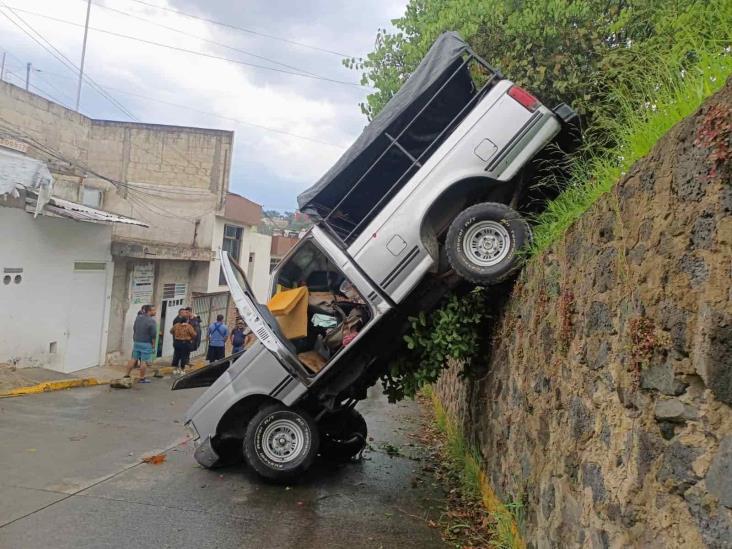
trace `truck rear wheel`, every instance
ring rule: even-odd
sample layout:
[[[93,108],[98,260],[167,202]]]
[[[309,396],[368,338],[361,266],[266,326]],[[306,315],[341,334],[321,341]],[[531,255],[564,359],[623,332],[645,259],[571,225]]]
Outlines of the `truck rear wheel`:
[[[354,409],[350,408],[335,413],[325,419],[320,426],[321,434],[320,452],[323,457],[337,461],[346,461],[358,455],[366,446],[367,434],[367,424],[362,415]]]
[[[246,462],[261,476],[277,482],[284,482],[302,474],[310,467],[318,451],[319,438],[317,425],[309,415],[301,410],[289,408],[281,404],[274,404],[261,409],[251,420],[247,426],[243,445]]]
[[[487,202],[474,205],[464,210],[454,219],[449,228],[445,243],[448,259],[454,271],[464,279],[479,285],[493,285],[504,281],[516,272],[521,264],[520,257],[516,253],[531,242],[531,232],[527,223],[519,213],[504,204]]]

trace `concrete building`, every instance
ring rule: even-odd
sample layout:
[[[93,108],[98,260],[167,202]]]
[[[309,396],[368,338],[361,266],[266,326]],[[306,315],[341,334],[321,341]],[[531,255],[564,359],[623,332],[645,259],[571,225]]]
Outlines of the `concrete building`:
[[[131,328],[140,305],[151,303],[157,306],[160,329],[158,356],[172,355],[172,342],[168,330],[179,307],[191,304],[193,295],[207,294],[213,289],[210,263],[224,240],[218,230],[225,218],[234,132],[196,128],[94,120],[5,82],[0,82],[0,135],[29,144],[28,154],[46,163],[56,181],[55,191],[60,197],[143,221],[148,227],[117,225],[112,227],[110,252],[113,262],[105,358],[113,360],[128,357],[131,350]],[[263,253],[260,259],[257,249],[245,252],[268,267],[270,259]]]
[[[238,316],[235,306],[230,297],[220,264],[219,254],[221,250],[227,251],[243,268],[258,300],[265,303],[268,298],[271,236],[256,232],[262,217],[262,206],[234,193],[226,193],[224,212],[216,215],[214,224],[213,243],[214,256],[208,265],[208,271],[201,270],[194,284],[194,288],[206,288],[205,292],[194,292],[192,303],[194,312],[201,317],[203,326],[212,323],[218,314],[224,314],[228,326],[233,326]],[[193,355],[202,355],[206,351],[203,344]]]

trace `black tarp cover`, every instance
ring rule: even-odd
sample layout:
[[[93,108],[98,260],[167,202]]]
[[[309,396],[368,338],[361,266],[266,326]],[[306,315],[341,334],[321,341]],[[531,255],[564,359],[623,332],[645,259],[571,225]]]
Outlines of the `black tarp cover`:
[[[324,217],[331,211],[378,157],[390,144],[384,132],[396,137],[463,61],[463,56],[469,49],[468,45],[456,32],[445,32],[437,39],[411,76],[351,146],[327,172],[311,187],[298,196],[298,203],[301,210],[317,217]],[[461,78],[454,78],[422,116],[400,141],[414,156],[418,156],[457,113],[475,91],[466,68]],[[380,188],[385,178],[383,173],[372,173],[348,199],[357,204],[364,204],[356,195],[383,193],[385,189]],[[389,167],[395,168],[398,161],[385,158],[379,164],[384,164],[383,169],[393,172]],[[367,212],[351,211],[349,217],[357,217]]]

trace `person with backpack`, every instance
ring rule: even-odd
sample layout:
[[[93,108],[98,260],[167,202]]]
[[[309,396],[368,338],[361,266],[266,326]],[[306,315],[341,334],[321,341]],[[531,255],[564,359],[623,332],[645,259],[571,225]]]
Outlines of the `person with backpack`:
[[[236,326],[231,333],[232,353],[237,353],[241,352],[245,350],[245,346],[246,336],[243,322],[239,321]]]
[[[217,315],[217,320],[208,327],[208,334],[209,342],[207,354],[207,361],[210,363],[225,357],[225,346],[228,335],[228,329],[223,322],[224,318],[222,314]]]

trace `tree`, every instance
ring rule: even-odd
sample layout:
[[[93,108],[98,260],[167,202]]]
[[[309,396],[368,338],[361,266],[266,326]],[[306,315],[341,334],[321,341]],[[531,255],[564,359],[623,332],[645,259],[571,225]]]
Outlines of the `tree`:
[[[414,70],[438,35],[447,30],[457,31],[477,52],[516,83],[527,88],[551,108],[561,102],[568,102],[588,121],[598,109],[612,108],[611,91],[620,83],[648,77],[659,69],[658,56],[669,50],[683,48],[691,52],[699,41],[719,41],[719,31],[732,25],[731,1],[721,0],[410,0],[403,17],[391,21],[398,30],[394,34],[379,28],[376,38],[375,49],[363,59],[346,59],[344,65],[362,71],[362,83],[377,88],[360,107],[369,119],[373,119]]]

